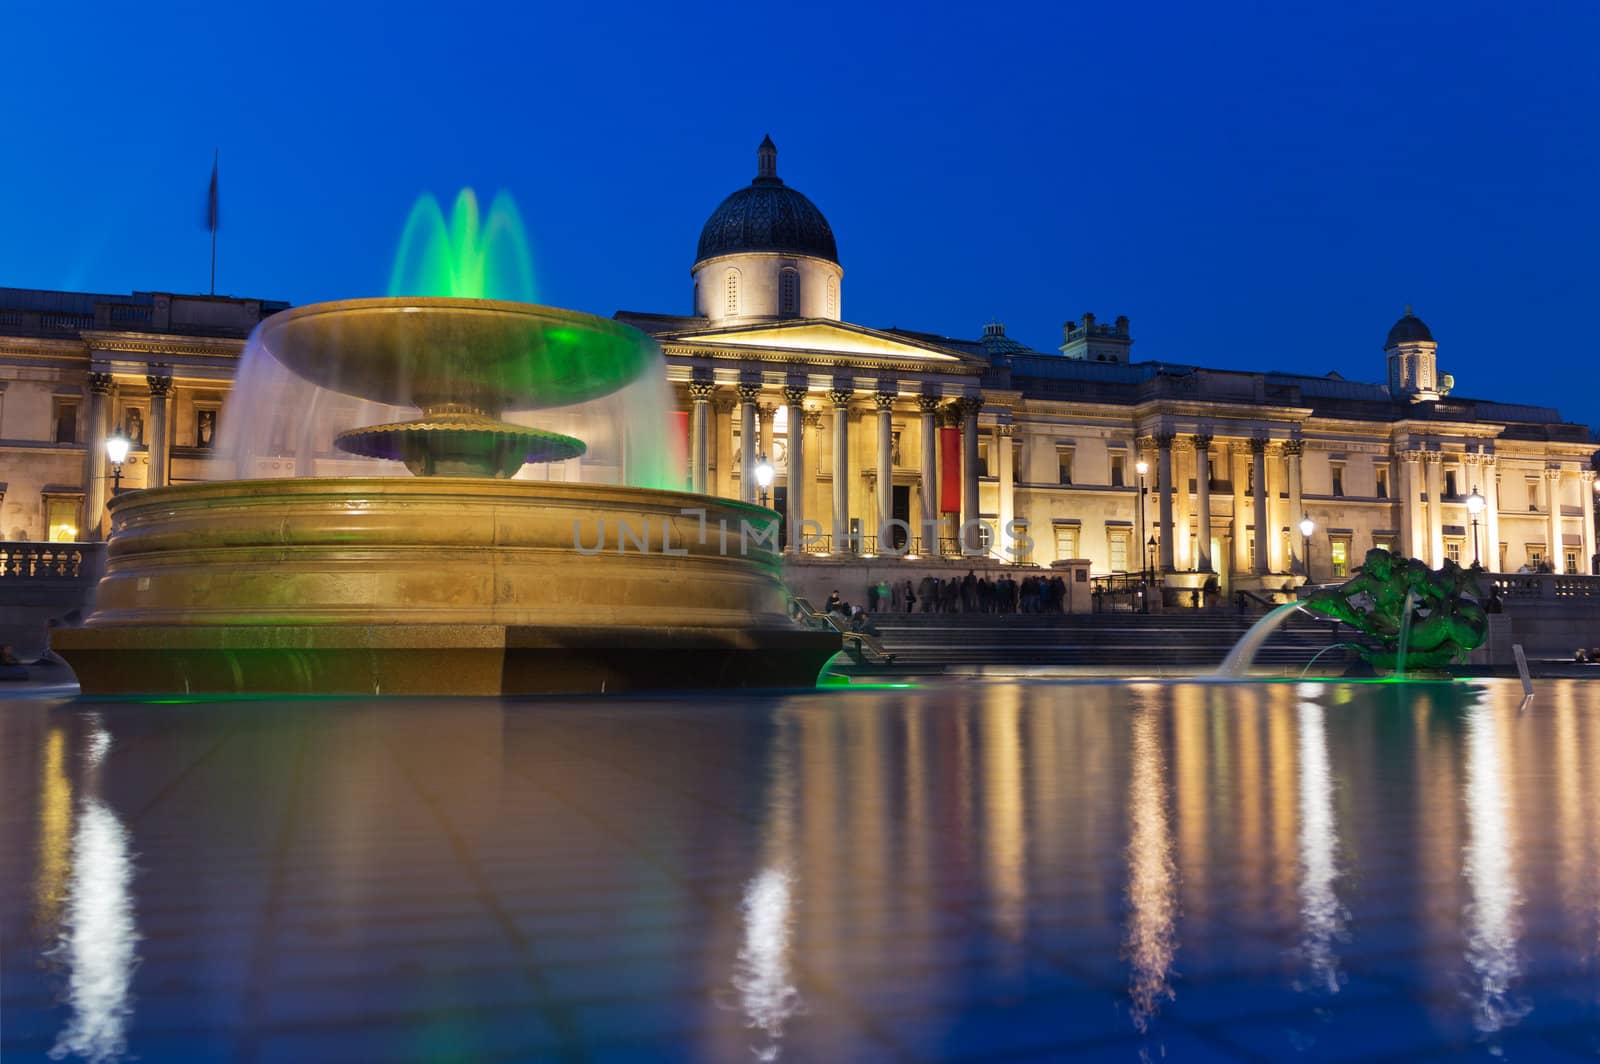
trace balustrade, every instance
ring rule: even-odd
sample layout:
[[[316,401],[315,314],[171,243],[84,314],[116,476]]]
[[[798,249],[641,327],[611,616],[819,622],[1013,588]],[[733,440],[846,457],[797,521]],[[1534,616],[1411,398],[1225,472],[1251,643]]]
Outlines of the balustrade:
[[[70,580],[90,576],[93,570],[92,560],[103,545],[68,542],[45,542],[12,541],[0,543],[0,579],[57,579]]]

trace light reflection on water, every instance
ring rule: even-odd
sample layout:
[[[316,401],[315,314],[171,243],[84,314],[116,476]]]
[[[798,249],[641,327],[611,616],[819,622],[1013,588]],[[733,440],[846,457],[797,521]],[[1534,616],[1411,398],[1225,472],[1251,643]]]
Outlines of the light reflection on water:
[[[1545,1025],[1519,1022],[1554,996],[1574,1023],[1599,1024],[1600,701],[1581,685],[1557,686],[1520,717],[1516,685],[1037,685],[621,702],[403,702],[115,708],[0,713],[4,775],[24,769],[27,800],[0,809],[0,846],[19,857],[0,897],[34,935],[7,935],[5,1059],[140,1057],[152,1015],[182,1015],[161,988],[204,971],[234,972],[192,1006],[262,1025],[251,1037],[287,1037],[280,1013],[359,1032],[371,1009],[451,1016],[457,1055],[550,1057],[526,1016],[587,1048],[633,1037],[639,1046],[679,1046],[682,1059],[790,1059],[1050,1053],[1073,1040],[1160,1055],[1202,1023],[1230,1054],[1280,1059],[1337,1047],[1348,1056],[1401,1054],[1365,1016],[1375,998],[1415,1016],[1426,1051],[1471,1052],[1540,1037]],[[240,966],[207,937],[214,926],[234,928],[263,953]],[[499,1035],[475,1012],[488,987],[522,1023]],[[141,961],[136,912],[161,921],[162,951]],[[346,1060],[405,1056],[404,1042],[328,1050]],[[1226,1015],[1207,1016],[1215,982],[1234,987]],[[195,772],[207,730],[230,736]],[[235,1007],[245,993],[274,1005],[252,1013]],[[10,1020],[39,1012],[38,1036]],[[205,872],[206,891],[188,890],[189,870]]]
[[[130,887],[133,874],[130,840],[124,825],[97,793],[100,770],[112,747],[112,736],[91,713],[82,756],[85,786],[72,835],[65,900],[58,945],[51,955],[64,964],[66,977],[65,999],[71,1010],[48,1055],[53,1059],[79,1057],[96,1064],[120,1059],[127,1050],[126,1028],[132,1009],[129,990],[137,960],[138,933]],[[48,783],[43,797],[45,805],[59,800]],[[61,733],[52,728],[52,740]]]
[[[1318,988],[1336,994],[1340,988],[1340,975],[1333,945],[1343,931],[1344,912],[1333,887],[1338,873],[1338,837],[1326,740],[1324,708],[1315,701],[1301,701],[1298,707],[1299,742],[1301,901],[1302,927],[1301,950]]]

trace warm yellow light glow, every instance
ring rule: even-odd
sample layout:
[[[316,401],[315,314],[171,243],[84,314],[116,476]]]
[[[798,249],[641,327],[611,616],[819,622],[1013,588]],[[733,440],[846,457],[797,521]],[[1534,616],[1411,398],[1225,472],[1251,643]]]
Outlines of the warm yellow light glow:
[[[78,538],[78,529],[74,524],[60,522],[51,526],[49,536],[50,542],[75,542]]]
[[[1136,462],[1135,468],[1138,475],[1143,476],[1147,474],[1149,470],[1149,463],[1142,459]]]

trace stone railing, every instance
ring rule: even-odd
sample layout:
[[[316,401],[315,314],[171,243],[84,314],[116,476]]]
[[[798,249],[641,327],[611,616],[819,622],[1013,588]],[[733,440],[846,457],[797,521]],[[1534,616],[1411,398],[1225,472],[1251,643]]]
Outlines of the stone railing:
[[[105,547],[101,543],[6,541],[0,543],[0,580],[89,580],[97,578]]]
[[[1600,600],[1600,576],[1544,573],[1506,573],[1487,576],[1503,600]]]

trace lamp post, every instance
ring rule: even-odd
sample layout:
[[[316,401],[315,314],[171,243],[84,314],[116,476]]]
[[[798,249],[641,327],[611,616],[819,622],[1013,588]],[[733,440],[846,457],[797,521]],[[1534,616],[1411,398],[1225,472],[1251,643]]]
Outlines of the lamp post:
[[[1310,519],[1308,514],[1304,514],[1298,525],[1303,537],[1303,547],[1302,562],[1307,584],[1311,583],[1311,575],[1309,551],[1309,539],[1315,528],[1314,522]]]
[[[1145,599],[1144,612],[1148,612],[1148,600],[1154,586],[1154,556],[1157,546],[1157,539],[1153,534],[1149,537],[1146,547],[1146,576],[1144,581],[1145,591]]]
[[[768,506],[768,490],[774,477],[774,468],[764,453],[758,456],[754,469],[754,473],[759,490],[759,497],[760,505],[764,507]]]
[[[132,444],[125,434],[121,426],[116,429],[104,442],[106,455],[112,467],[113,486],[112,491],[113,497],[119,493],[122,468]]]
[[[1481,557],[1478,528],[1479,516],[1485,505],[1485,500],[1475,487],[1473,491],[1466,501],[1467,508],[1471,516],[1474,544],[1474,565],[1481,565]]]
[[[1141,458],[1136,463],[1135,468],[1139,478],[1138,508],[1138,534],[1142,536],[1146,529],[1144,513],[1145,477],[1149,470],[1149,463]],[[1154,566],[1148,566],[1142,570],[1142,577],[1147,583],[1150,579],[1150,570]]]

